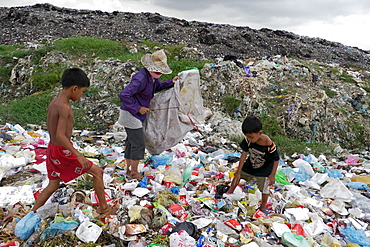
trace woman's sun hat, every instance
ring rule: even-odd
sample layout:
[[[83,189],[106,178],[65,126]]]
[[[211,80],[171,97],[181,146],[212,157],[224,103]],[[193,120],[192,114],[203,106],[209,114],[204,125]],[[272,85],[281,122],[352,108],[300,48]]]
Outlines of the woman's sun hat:
[[[155,72],[159,72],[163,74],[171,74],[172,72],[167,63],[167,57],[164,51],[165,50],[158,50],[151,54],[147,54],[142,57],[141,61],[144,67],[149,71]]]

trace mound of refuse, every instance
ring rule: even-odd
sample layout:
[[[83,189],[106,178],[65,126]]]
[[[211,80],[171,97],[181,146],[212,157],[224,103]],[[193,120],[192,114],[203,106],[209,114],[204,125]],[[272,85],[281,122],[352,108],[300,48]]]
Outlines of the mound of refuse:
[[[332,157],[297,154],[280,159],[275,185],[269,188],[270,195],[266,212],[259,211],[261,193],[254,183],[242,182],[231,195],[226,192],[238,164],[240,153],[234,149],[227,149],[220,141],[211,146],[207,140],[213,131],[214,122],[207,122],[196,131],[190,131],[179,144],[157,155],[146,154],[145,160],[140,161],[139,170],[145,177],[140,181],[131,180],[126,176],[123,143],[126,134],[117,127],[102,135],[87,131],[73,131],[73,146],[104,170],[104,182],[107,201],[110,205],[119,207],[117,214],[103,217],[96,212],[97,202],[89,175],[85,175],[60,186],[47,203],[34,213],[29,211],[39,194],[47,184],[45,157],[49,137],[48,132],[37,126],[4,125],[1,129],[0,144],[0,206],[1,246],[84,246],[91,244],[95,246],[277,246],[370,246],[370,230],[368,224],[370,220],[370,157],[369,153],[355,154],[346,154],[336,157]]]

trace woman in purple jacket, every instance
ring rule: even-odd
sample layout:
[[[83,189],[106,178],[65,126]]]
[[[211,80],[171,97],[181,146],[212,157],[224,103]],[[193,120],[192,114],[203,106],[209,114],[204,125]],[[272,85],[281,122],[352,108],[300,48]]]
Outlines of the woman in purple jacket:
[[[167,58],[165,53],[163,50],[159,50],[151,54],[147,54],[142,57],[141,61],[144,67],[132,77],[131,82],[120,92],[119,96],[121,101],[120,114],[118,123],[125,127],[127,135],[125,153],[124,158],[125,156],[127,167],[127,175],[134,179],[142,179],[142,175],[138,171],[138,165],[140,160],[144,158],[145,150],[145,144],[143,128],[143,124],[147,113],[152,112],[149,108],[150,102],[154,95],[154,93],[166,88],[172,87],[179,78],[178,76],[174,77],[173,79],[162,82],[159,79],[162,74],[171,74],[172,72],[167,63]]]

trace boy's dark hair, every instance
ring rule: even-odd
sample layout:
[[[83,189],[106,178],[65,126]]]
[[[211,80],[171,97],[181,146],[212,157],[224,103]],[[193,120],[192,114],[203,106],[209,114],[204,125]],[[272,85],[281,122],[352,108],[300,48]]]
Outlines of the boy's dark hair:
[[[246,117],[242,124],[242,131],[244,134],[248,134],[257,133],[262,130],[262,123],[259,118],[258,118],[254,116],[250,116]]]
[[[62,77],[62,81],[61,83],[64,89],[72,86],[85,87],[89,87],[90,85],[90,81],[84,71],[78,68],[69,68],[71,69],[66,69],[63,73]]]

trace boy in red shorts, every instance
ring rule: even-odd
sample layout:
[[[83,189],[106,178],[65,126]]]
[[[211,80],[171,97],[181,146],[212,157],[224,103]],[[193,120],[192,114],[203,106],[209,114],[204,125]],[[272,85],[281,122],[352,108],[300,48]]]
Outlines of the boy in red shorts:
[[[99,206],[97,210],[98,214],[114,214],[114,209],[109,207],[105,199],[103,179],[103,170],[99,167],[95,165],[75,149],[70,141],[72,133],[72,125],[74,118],[73,111],[70,104],[70,100],[77,101],[91,84],[86,74],[81,69],[75,68],[65,70],[62,76],[62,84],[63,88],[59,95],[52,100],[47,110],[47,126],[50,137],[47,153],[47,159],[46,163],[49,181],[48,185],[41,193],[37,199],[32,211],[34,212],[45,203],[48,199],[59,187],[61,181],[66,182],[70,181],[85,173],[90,173],[93,177],[93,185],[99,201]]]

